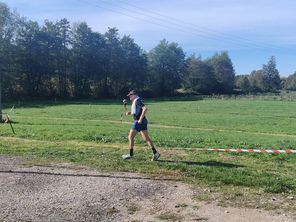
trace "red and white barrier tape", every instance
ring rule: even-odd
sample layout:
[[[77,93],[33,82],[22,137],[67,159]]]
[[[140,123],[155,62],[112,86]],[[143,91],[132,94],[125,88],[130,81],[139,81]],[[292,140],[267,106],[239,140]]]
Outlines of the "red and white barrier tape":
[[[181,150],[189,150],[206,151],[210,151],[227,152],[236,152],[240,153],[244,152],[251,153],[275,153],[279,154],[281,153],[292,154],[296,154],[296,150],[278,150],[260,149],[234,149],[228,148],[224,149],[216,148],[186,148]],[[179,149],[178,147],[177,149]]]

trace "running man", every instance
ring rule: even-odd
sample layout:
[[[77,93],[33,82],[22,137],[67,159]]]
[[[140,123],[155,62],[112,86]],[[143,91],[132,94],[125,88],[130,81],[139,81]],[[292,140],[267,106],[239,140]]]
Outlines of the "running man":
[[[138,132],[140,132],[143,139],[143,140],[147,142],[148,146],[152,149],[153,155],[151,161],[155,161],[159,159],[160,155],[155,148],[154,144],[153,143],[148,134],[148,127],[147,129],[148,122],[146,117],[145,116],[148,110],[141,99],[138,95],[138,94],[135,90],[131,90],[127,95],[131,101],[132,102],[131,111],[127,112],[126,111],[126,115],[133,115],[134,121],[132,125],[128,136],[129,144],[129,154],[121,156],[125,160],[129,160],[133,158],[134,140],[134,139]]]

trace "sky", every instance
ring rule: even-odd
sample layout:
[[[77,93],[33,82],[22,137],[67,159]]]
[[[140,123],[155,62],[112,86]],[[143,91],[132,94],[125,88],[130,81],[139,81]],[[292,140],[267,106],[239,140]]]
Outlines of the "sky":
[[[21,15],[42,25],[44,20],[57,21],[65,17],[73,24],[79,22],[85,22],[96,32],[105,33],[109,27],[115,27],[119,29],[120,36],[129,35],[143,49],[147,52],[156,46],[164,38],[170,42],[176,42],[183,49],[187,56],[194,54],[205,59],[222,51],[228,51],[237,75],[242,74],[250,74],[251,71],[261,69],[263,64],[267,63],[271,56],[275,56],[280,76],[287,76],[296,73],[296,0],[189,0],[0,0],[8,5],[10,9],[14,9]]]

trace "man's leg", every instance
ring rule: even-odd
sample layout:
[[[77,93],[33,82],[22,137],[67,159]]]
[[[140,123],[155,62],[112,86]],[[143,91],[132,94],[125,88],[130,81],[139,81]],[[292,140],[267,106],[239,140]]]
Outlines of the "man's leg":
[[[160,155],[155,148],[154,144],[153,143],[148,134],[148,131],[147,130],[143,130],[142,132],[141,130],[141,135],[144,141],[146,141],[148,145],[152,150],[153,154],[152,160],[154,161],[158,159],[160,156]]]
[[[137,132],[135,129],[131,129],[128,136],[129,144],[130,156],[133,156],[134,140],[135,136],[136,136]]]
[[[135,135],[136,137],[137,131],[135,129],[131,129],[128,136],[129,144],[129,154],[125,155],[124,155],[121,157],[125,160],[129,160],[132,159],[133,155],[134,141]]]
[[[152,149],[153,153],[156,153],[157,152],[155,148],[153,143],[148,134],[148,131],[147,130],[143,130],[142,132],[141,130],[141,135],[144,141],[147,142],[148,146]]]

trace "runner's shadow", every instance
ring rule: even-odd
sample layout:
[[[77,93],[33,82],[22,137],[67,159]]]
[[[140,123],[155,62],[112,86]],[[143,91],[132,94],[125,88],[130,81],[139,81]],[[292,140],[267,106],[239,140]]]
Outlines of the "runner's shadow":
[[[168,163],[172,163],[177,164],[182,163],[180,164],[195,165],[205,166],[216,167],[224,167],[233,168],[244,167],[246,166],[229,163],[226,163],[215,161],[197,162],[193,161],[182,161],[164,160],[159,160],[156,162]]]

